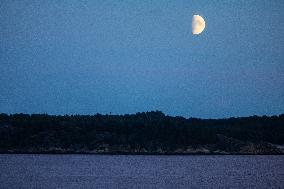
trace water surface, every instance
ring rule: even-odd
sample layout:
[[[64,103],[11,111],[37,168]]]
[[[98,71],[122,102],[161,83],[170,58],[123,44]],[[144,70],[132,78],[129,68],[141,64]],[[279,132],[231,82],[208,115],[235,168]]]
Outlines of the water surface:
[[[27,189],[34,188],[120,188],[166,188],[170,189],[179,188],[284,188],[284,156],[156,156],[106,155],[14,155],[0,155],[0,188],[16,189],[21,188]]]

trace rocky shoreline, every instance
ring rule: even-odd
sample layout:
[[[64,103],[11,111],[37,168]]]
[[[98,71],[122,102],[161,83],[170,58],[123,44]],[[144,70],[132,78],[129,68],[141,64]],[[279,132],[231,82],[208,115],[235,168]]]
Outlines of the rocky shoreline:
[[[89,150],[87,149],[82,149],[62,148],[50,147],[52,148],[18,149],[11,149],[3,151],[4,150],[0,151],[0,154],[81,154],[120,155],[284,155],[283,145],[278,145],[267,143],[260,143],[244,142],[226,138],[226,142],[216,144],[212,144],[199,146],[189,146],[185,148],[181,149],[176,149],[171,151],[167,151],[160,148],[155,150],[150,151],[145,149],[128,149],[125,147],[110,146],[106,144],[105,145],[101,145],[96,149]],[[228,146],[228,141],[230,143]]]

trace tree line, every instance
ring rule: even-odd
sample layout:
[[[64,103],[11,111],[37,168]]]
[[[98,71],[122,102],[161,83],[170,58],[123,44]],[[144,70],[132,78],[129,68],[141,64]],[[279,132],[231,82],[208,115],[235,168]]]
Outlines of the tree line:
[[[239,118],[217,119],[207,119],[189,118],[168,116],[160,111],[152,111],[133,114],[119,115],[103,115],[99,114],[93,115],[65,115],[61,116],[57,115],[37,114],[0,114],[0,151],[4,152],[9,150],[18,149],[26,150],[31,148],[35,149],[56,148],[77,150],[82,149],[90,150],[102,148],[105,146],[115,149],[137,150],[146,149],[152,151],[159,148],[168,151],[189,146],[217,144],[220,139],[219,135],[241,141],[258,142],[263,142],[277,144],[284,144],[284,114],[277,116],[255,116]]]

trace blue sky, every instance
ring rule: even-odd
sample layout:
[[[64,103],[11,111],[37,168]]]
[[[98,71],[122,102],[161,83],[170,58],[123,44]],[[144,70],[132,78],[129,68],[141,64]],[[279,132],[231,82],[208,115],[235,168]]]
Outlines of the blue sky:
[[[236,116],[261,115],[271,115],[284,113],[284,0],[247,1],[243,0],[223,1],[164,1],[134,1],[79,1],[75,0],[57,1],[16,1],[2,0],[0,4],[0,112],[11,113],[87,114],[103,113],[124,114],[158,109],[170,115],[179,115],[187,117],[215,118]],[[194,13],[203,16],[206,22],[206,28],[201,35],[195,36],[191,34],[191,20]]]

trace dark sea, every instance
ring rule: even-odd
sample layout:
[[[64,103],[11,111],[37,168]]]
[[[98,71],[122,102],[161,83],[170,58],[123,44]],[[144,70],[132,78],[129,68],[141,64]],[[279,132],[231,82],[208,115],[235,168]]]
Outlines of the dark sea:
[[[65,188],[81,189],[94,188],[102,189],[107,188],[125,188],[130,189],[163,188],[167,189],[190,188],[234,188],[238,189],[247,188],[284,188],[284,156],[224,156],[210,155],[202,156],[196,155],[190,156],[176,156],[172,155],[168,156],[132,155],[6,155],[2,154],[0,157],[0,189],[25,189],[42,188],[46,189]]]

